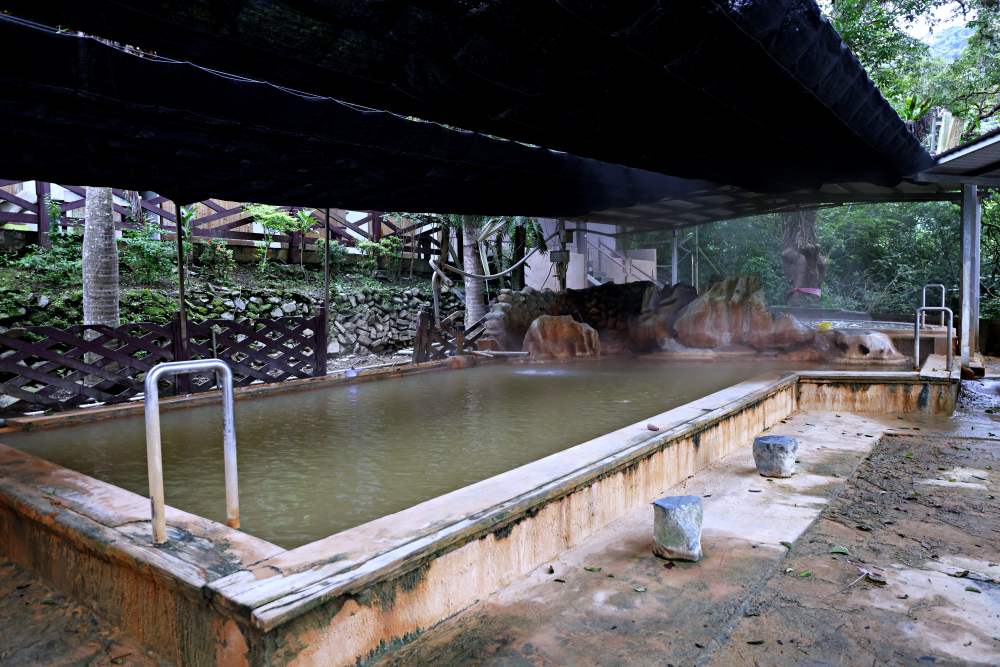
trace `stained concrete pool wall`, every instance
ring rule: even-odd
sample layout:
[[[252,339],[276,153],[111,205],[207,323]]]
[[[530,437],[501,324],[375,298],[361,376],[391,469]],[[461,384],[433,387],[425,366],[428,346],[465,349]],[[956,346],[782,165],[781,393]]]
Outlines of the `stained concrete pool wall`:
[[[749,446],[752,438],[805,405],[840,411],[851,404],[874,411],[951,411],[955,389],[951,379],[921,378],[915,373],[875,374],[799,374],[748,381],[489,479],[307,545],[288,551],[208,520],[171,510],[171,545],[155,549],[150,544],[147,499],[0,445],[0,549],[10,558],[51,579],[59,588],[93,605],[104,616],[179,665],[347,665],[367,661],[454,614],[548,560],[737,448]]]

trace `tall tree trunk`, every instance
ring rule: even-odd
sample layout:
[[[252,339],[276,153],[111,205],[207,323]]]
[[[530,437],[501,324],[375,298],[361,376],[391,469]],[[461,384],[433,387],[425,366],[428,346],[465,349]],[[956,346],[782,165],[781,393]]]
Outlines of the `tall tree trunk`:
[[[119,325],[119,274],[118,253],[114,230],[111,188],[87,186],[86,190],[84,240],[82,256],[84,324],[98,324],[114,326]]]
[[[480,260],[477,239],[481,222],[477,216],[462,215],[463,256],[463,270],[472,273],[479,274],[483,273]],[[465,316],[465,326],[468,327],[479,320],[485,313],[484,288],[484,279],[464,277],[464,283],[466,303]]]
[[[526,228],[522,225],[518,225],[514,228],[513,235],[513,241],[512,264],[515,264],[523,258],[525,254],[526,236]],[[522,264],[511,273],[511,285],[513,290],[522,290],[524,287],[524,265]]]
[[[816,210],[783,213],[782,217],[783,231],[783,242],[782,261],[784,274],[791,284],[788,294],[787,303],[794,305],[816,304],[820,299],[822,282],[826,274],[827,259],[821,255],[816,233]]]

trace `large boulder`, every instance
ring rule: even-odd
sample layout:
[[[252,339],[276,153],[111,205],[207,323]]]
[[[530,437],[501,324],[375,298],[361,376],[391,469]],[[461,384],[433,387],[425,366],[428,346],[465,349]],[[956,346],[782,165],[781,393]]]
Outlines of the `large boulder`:
[[[678,340],[688,347],[720,349],[747,346],[760,350],[789,349],[801,346],[811,342],[815,335],[814,331],[789,314],[774,315],[767,310],[759,279],[755,276],[738,276],[719,281],[697,299],[687,305],[674,324]]]
[[[523,351],[528,352],[531,360],[566,360],[581,356],[600,356],[601,344],[597,331],[589,325],[575,321],[571,316],[556,316],[544,315],[535,319],[530,326],[524,338]]]
[[[639,352],[668,349],[676,336],[674,325],[680,314],[686,306],[698,297],[694,286],[681,283],[672,287],[666,287],[661,291],[659,301],[651,312],[644,312],[630,319],[628,333],[631,350]]]

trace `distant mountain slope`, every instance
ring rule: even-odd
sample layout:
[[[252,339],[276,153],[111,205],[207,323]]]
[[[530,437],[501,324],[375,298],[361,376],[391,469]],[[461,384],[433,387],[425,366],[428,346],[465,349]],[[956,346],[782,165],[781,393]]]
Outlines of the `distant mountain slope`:
[[[929,37],[929,44],[932,55],[947,62],[953,62],[960,57],[973,30],[965,26],[955,25],[942,29]]]

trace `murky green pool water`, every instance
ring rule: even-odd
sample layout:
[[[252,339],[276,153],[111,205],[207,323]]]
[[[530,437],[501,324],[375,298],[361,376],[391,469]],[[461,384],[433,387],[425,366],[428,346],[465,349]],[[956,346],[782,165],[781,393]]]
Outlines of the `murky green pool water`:
[[[294,547],[393,512],[513,468],[680,405],[775,367],[754,361],[699,363],[609,359],[563,365],[496,365],[321,389],[236,402],[236,423],[243,530],[284,547]],[[143,495],[148,495],[143,418],[134,417],[4,437],[4,443]],[[214,404],[162,413],[165,490],[167,504],[213,519],[224,520],[224,495],[220,407]]]

